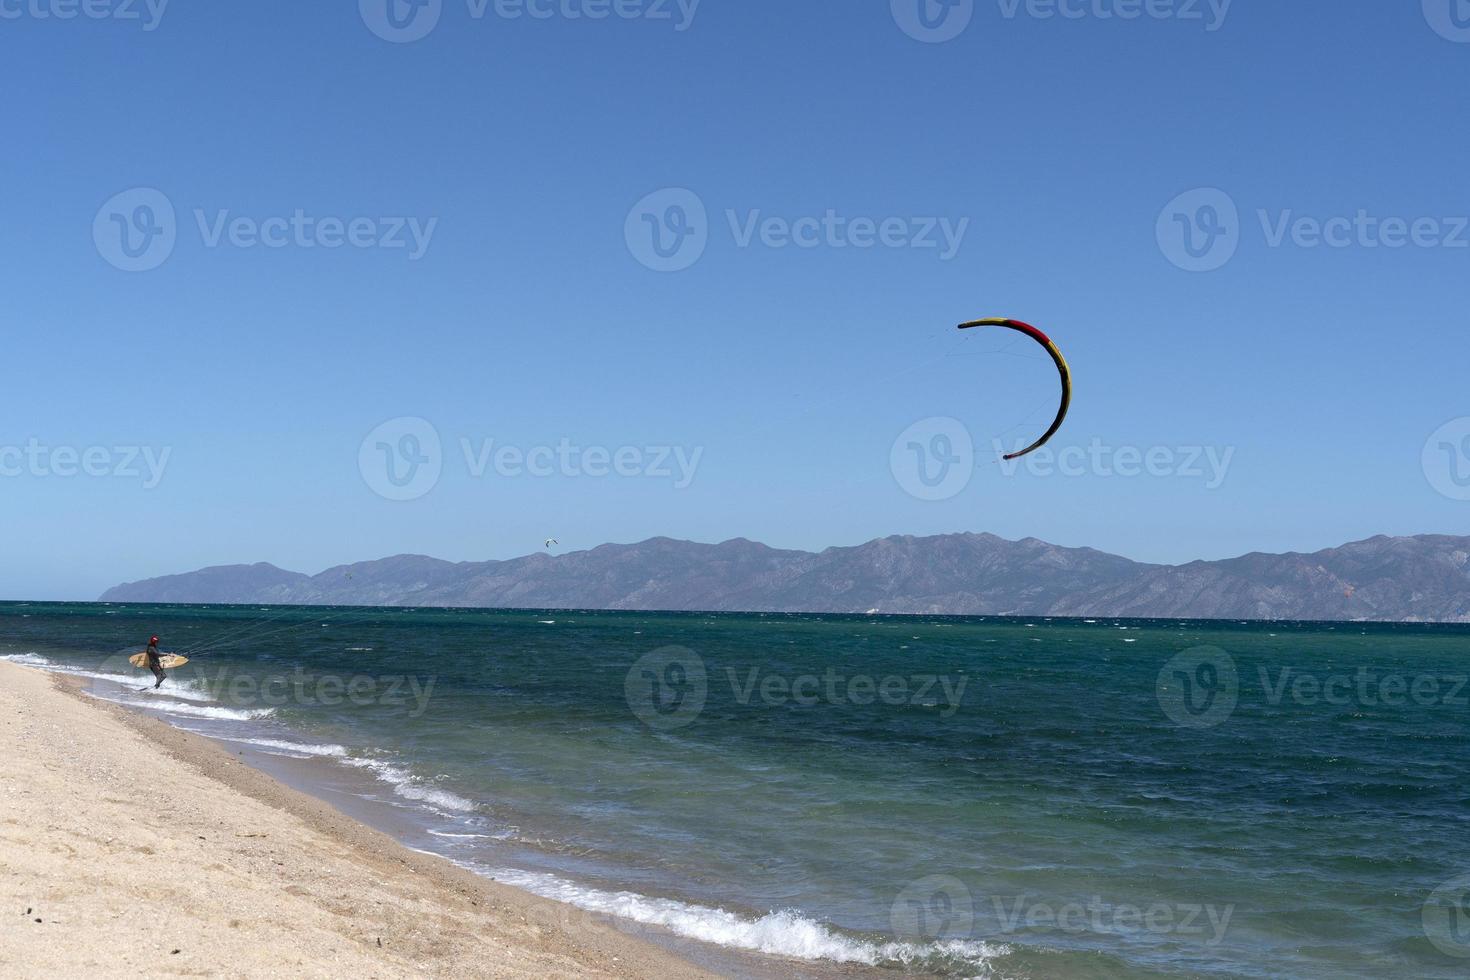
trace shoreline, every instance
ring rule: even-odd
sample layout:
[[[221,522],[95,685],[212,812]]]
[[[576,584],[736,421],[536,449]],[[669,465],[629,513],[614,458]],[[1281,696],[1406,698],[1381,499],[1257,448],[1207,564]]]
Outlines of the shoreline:
[[[620,932],[612,918],[554,902],[474,874],[436,855],[421,853],[247,764],[214,741],[133,711],[86,697],[78,680],[0,662],[0,728],[12,749],[0,764],[0,862],[11,872],[1,878],[0,973],[83,975],[250,975],[287,969],[293,976],[336,976],[355,970],[367,976],[565,976],[702,978],[716,975],[646,940]]]

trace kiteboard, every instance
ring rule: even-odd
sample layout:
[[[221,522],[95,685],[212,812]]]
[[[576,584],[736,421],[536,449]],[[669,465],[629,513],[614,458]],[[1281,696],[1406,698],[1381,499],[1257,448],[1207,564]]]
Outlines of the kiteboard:
[[[161,666],[165,669],[174,669],[189,663],[189,658],[176,654],[164,654],[159,657]],[[143,668],[148,666],[148,659],[147,652],[142,652],[129,657],[129,662],[136,667]]]

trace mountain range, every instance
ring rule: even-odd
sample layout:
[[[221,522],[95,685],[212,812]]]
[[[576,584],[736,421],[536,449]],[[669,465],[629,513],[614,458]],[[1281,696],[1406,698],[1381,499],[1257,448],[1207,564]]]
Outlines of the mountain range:
[[[565,555],[535,554],[510,560],[456,563],[407,554],[333,568],[316,575],[287,571],[266,563],[215,567],[116,586],[100,597],[107,602],[215,603],[693,611],[741,611],[985,615],[1115,616],[1185,618],[1470,622],[1470,537],[1435,535],[1373,538],[1310,554],[1248,554],[1237,558],[1172,565],[1147,564],[1092,549],[1060,547],[1032,538],[1012,542],[983,532],[923,537],[895,536],[817,553],[778,549],[740,538],[713,545],[659,537],[636,544],[609,544]]]

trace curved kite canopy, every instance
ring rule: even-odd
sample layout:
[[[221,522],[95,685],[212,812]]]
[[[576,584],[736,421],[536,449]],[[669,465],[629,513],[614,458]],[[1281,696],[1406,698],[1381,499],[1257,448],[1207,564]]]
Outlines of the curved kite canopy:
[[[1043,446],[1059,431],[1068,413],[1072,396],[1072,386],[1070,369],[1060,350],[1048,336],[1038,329],[1024,322],[1005,318],[988,318],[960,324],[958,329],[964,329],[995,326],[1008,328],[1023,333],[1040,343],[1049,353],[1059,370],[1062,386],[1062,397],[1060,407],[1055,419],[1045,433],[1033,444],[1025,449],[1005,456],[1004,460],[1011,460],[1028,454]]]

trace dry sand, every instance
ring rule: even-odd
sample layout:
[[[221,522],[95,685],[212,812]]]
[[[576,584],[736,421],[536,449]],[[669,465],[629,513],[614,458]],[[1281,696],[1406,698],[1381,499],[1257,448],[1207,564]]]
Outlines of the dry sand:
[[[671,954],[618,932],[587,914],[478,877],[437,858],[415,852],[242,764],[213,742],[87,698],[63,678],[0,662],[0,976],[117,977],[121,976],[458,977],[700,977],[708,975]]]

